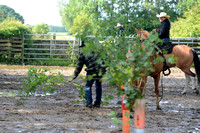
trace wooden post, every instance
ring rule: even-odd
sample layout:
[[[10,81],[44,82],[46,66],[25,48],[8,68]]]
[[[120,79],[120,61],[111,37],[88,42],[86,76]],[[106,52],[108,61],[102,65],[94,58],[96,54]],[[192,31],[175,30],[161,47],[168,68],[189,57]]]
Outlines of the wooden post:
[[[130,122],[129,124],[130,118],[130,111],[126,106],[126,98],[125,100],[124,95],[121,96],[122,102],[122,123],[123,133],[130,133]],[[124,85],[121,85],[121,89],[124,89],[123,86]]]
[[[56,33],[54,33],[53,36],[53,43],[56,44]]]
[[[134,126],[135,130],[134,133],[144,133],[145,123],[145,99],[137,99],[136,102],[136,104],[134,112]]]
[[[24,57],[25,59],[24,54],[24,44],[25,40],[24,31],[22,34],[22,65],[24,65]]]

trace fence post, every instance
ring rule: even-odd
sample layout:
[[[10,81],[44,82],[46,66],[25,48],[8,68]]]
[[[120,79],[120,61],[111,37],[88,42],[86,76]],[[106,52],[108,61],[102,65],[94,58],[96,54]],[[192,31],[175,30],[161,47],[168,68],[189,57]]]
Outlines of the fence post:
[[[50,60],[51,60],[52,52],[52,47],[54,36],[54,34],[51,38],[50,43],[50,52],[49,50],[50,54],[49,52],[50,56]]]
[[[25,41],[24,33],[22,33],[22,65],[24,65],[24,39]]]
[[[134,133],[144,133],[145,123],[145,99],[137,99],[136,101],[136,105],[134,111],[134,126],[135,128],[134,131],[135,129]]]
[[[53,36],[54,43],[56,43],[56,33],[54,33]]]
[[[8,61],[9,61],[13,60],[11,59],[12,53],[12,44],[10,38],[9,39],[8,44],[9,48],[8,53]]]

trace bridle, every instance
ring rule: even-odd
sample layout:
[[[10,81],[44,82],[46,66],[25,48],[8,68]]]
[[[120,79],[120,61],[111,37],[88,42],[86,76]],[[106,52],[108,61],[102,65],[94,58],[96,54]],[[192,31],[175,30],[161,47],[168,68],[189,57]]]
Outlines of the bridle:
[[[145,37],[145,35],[143,31],[141,31],[140,34],[138,34],[136,35],[140,37],[140,42],[142,42],[148,38],[149,37]]]

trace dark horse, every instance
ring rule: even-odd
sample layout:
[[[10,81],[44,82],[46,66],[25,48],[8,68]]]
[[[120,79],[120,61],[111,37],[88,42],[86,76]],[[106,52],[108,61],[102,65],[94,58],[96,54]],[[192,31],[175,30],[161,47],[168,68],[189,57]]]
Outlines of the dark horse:
[[[177,59],[174,64],[166,64],[170,67],[172,67],[176,66],[180,69],[187,75],[194,77],[197,75],[198,83],[198,89],[200,86],[200,62],[198,56],[198,55],[195,50],[187,46],[183,45],[175,45],[173,48],[172,53],[170,54],[166,54],[164,55],[166,59],[171,55],[172,55],[175,57],[177,57]],[[157,100],[156,99],[157,109],[160,109],[159,102],[159,86],[160,74],[162,71],[164,63],[162,62],[158,62],[160,63],[154,64],[152,63],[154,70],[154,72],[152,72],[151,71],[150,76],[154,78],[155,91]],[[135,29],[137,33],[137,37],[138,36],[141,38],[148,38],[149,36],[149,32],[142,29],[141,30]],[[156,53],[150,57],[150,59],[152,62],[155,58],[163,56],[160,54],[156,54]],[[196,74],[191,71],[190,69],[193,63],[194,63],[195,69]],[[147,78],[148,77],[144,77],[143,79],[144,83],[143,85],[145,85]]]

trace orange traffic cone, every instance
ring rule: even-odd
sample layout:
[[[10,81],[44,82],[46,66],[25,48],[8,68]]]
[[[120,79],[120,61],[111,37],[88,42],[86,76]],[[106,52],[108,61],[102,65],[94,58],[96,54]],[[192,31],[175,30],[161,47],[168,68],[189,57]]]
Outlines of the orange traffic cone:
[[[130,133],[130,121],[129,123],[130,119],[130,111],[126,106],[126,99],[124,99],[124,95],[121,96],[122,102],[122,117],[123,121],[122,119],[123,124],[122,122],[123,126],[122,124],[123,129],[123,133]],[[121,89],[124,89],[123,86],[124,85],[121,85]]]

